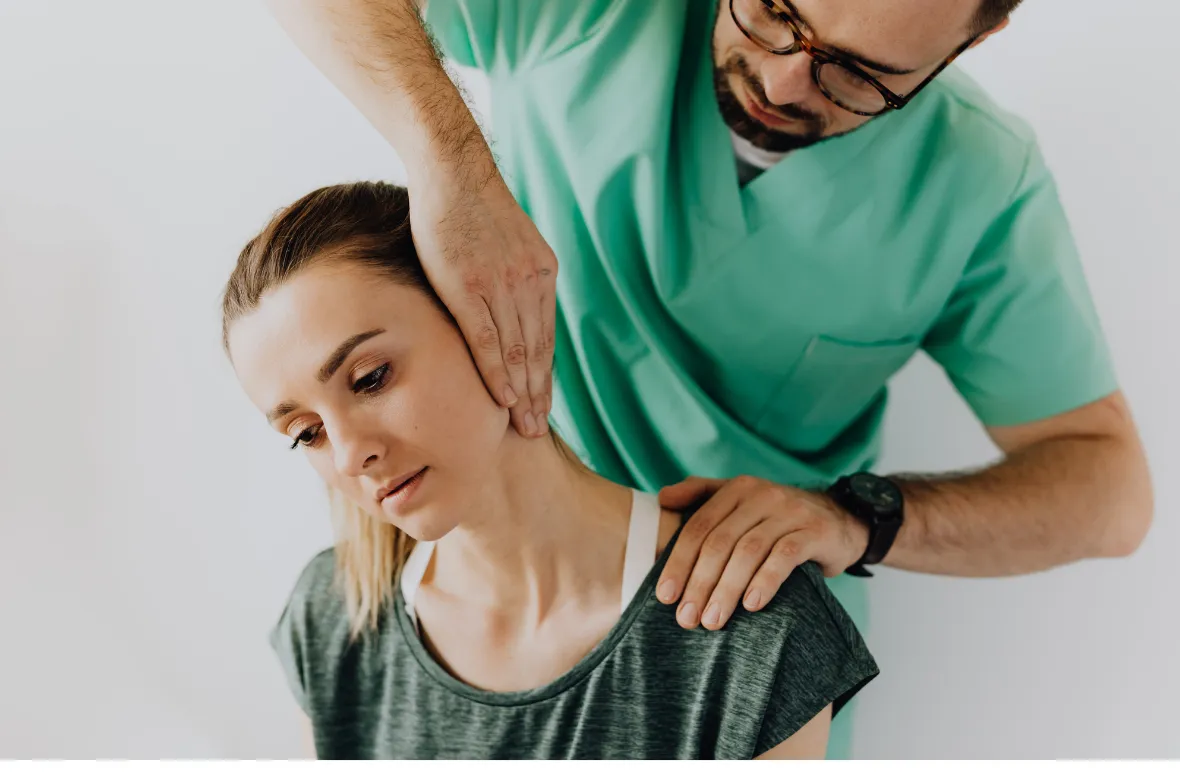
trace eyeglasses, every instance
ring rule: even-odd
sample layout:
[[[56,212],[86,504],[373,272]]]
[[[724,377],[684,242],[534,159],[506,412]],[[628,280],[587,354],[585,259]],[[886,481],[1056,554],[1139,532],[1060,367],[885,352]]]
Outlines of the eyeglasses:
[[[827,99],[843,109],[861,116],[877,116],[888,110],[900,110],[944,69],[974,43],[978,36],[969,39],[946,59],[914,89],[904,96],[894,93],[857,65],[852,59],[819,49],[801,33],[797,13],[787,0],[781,0],[784,8],[777,7],[775,0],[730,0],[730,13],[735,23],[747,38],[770,53],[778,55],[789,55],[804,51],[811,57],[813,81]]]

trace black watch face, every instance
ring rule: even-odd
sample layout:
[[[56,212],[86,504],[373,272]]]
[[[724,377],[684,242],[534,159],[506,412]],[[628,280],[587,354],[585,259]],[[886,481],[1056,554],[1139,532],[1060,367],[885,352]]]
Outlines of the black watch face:
[[[893,483],[887,479],[867,474],[856,474],[849,479],[849,487],[858,498],[869,504],[878,512],[889,513],[898,511],[902,505],[902,497],[899,488]]]

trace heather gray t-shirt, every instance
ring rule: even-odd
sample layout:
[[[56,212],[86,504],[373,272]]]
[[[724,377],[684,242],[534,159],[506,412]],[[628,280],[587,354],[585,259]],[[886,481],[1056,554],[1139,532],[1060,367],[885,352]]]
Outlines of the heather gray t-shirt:
[[[312,721],[318,758],[609,759],[753,758],[785,740],[830,703],[836,712],[879,671],[847,613],[830,593],[818,567],[809,563],[794,571],[774,599],[761,613],[738,612],[722,631],[684,630],[675,622],[675,607],[659,603],[653,590],[675,538],[664,551],[612,631],[567,674],[538,689],[504,693],[475,689],[447,673],[420,643],[399,591],[376,630],[367,630],[350,646],[344,598],[335,583],[335,558],[330,549],[315,556],[303,572],[270,638],[297,700]]]

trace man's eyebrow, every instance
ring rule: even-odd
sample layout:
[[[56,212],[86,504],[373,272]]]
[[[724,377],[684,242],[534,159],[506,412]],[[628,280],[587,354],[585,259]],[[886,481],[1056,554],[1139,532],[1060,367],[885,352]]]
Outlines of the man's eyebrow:
[[[903,68],[880,63],[851,50],[825,44],[822,49],[829,52],[838,54],[849,59],[853,60],[867,68],[881,73],[893,75],[905,75],[914,73],[918,68]],[[779,0],[792,14],[810,30],[814,31],[814,27],[805,18],[794,5],[787,0]]]
[[[385,329],[377,328],[353,336],[341,343],[324,362],[317,373],[317,380],[321,383],[326,383],[332,377],[355,348],[364,342],[380,334],[385,333]],[[297,409],[297,405],[289,401],[283,401],[267,413],[266,418],[268,423],[272,423]]]

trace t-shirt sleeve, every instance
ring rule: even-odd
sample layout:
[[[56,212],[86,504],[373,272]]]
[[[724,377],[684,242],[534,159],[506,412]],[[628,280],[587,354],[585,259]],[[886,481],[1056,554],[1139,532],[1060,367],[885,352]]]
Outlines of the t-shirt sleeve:
[[[309,696],[309,678],[314,667],[310,659],[316,652],[311,643],[325,608],[333,609],[338,608],[326,596],[331,595],[334,573],[334,554],[330,549],[314,557],[302,572],[277,622],[270,632],[269,641],[278,659],[290,689],[300,707],[311,717],[312,711]]]
[[[509,72],[535,66],[572,48],[591,37],[619,0],[578,0],[574,2],[555,2],[551,0],[427,0],[423,15],[424,21],[445,56],[463,66],[477,68],[485,72]]]
[[[968,262],[964,275],[924,342],[924,349],[943,367],[954,386],[986,426],[1016,425],[1044,419],[1105,397],[1118,388],[1106,342],[1083,273],[1077,250],[1053,180],[1035,148],[1008,206],[991,225]]]
[[[790,622],[780,647],[774,682],[768,700],[753,757],[761,755],[789,738],[829,705],[833,705],[833,715],[838,714],[859,691],[879,674],[879,669],[851,618],[829,589],[818,567],[808,562],[793,572],[776,597],[791,613]]]

